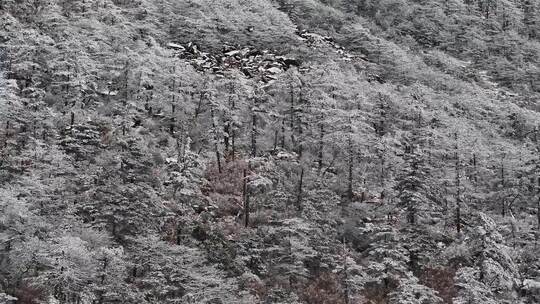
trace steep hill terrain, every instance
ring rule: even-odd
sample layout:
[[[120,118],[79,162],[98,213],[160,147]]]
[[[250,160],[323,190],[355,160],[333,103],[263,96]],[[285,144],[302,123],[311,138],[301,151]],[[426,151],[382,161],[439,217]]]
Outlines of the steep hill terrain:
[[[302,303],[315,304],[540,303],[540,3],[528,0],[222,0],[0,0],[0,303]]]

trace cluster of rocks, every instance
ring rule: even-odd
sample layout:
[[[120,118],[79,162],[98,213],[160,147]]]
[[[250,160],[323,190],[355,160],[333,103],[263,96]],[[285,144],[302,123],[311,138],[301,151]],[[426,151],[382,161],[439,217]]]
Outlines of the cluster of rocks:
[[[239,70],[248,78],[252,78],[259,79],[264,82],[270,82],[277,79],[278,75],[292,67],[296,67],[302,70],[301,62],[297,59],[287,57],[274,54],[268,50],[261,50],[249,47],[241,48],[236,48],[229,46],[224,46],[223,50],[216,54],[212,54],[200,51],[196,44],[190,42],[185,46],[174,43],[170,43],[166,46],[175,51],[175,55],[190,62],[197,70],[205,72],[209,71],[217,75],[223,76],[225,71],[234,69]]]
[[[303,41],[309,46],[314,47],[327,46],[331,46],[336,49],[339,49],[344,50],[344,48],[340,46],[336,43],[335,42],[333,38],[329,36],[324,36],[314,33],[309,32],[305,30],[303,30],[296,33],[301,41]]]
[[[356,59],[366,60],[365,58],[348,53],[343,46],[339,45],[332,37],[328,36],[324,36],[314,33],[308,32],[304,30],[296,33],[299,39],[305,43],[309,46],[313,48],[317,48],[326,47],[333,49],[336,53],[340,55],[341,59],[345,61],[352,61]]]
[[[227,70],[240,70],[246,77],[257,79],[263,82],[267,83],[277,79],[280,74],[292,67],[297,67],[301,73],[310,70],[308,66],[302,65],[301,61],[297,59],[275,54],[269,50],[262,50],[251,47],[238,48],[227,45],[223,47],[222,51],[213,54],[201,51],[197,45],[192,42],[184,45],[172,42],[167,44],[168,48],[173,50],[175,55],[190,62],[197,70],[204,72],[211,72],[216,75],[223,76]],[[362,56],[354,55],[349,53],[331,37],[308,32],[306,31],[301,31],[297,33],[298,38],[312,48],[321,48],[326,47],[333,50],[345,61],[368,60]]]

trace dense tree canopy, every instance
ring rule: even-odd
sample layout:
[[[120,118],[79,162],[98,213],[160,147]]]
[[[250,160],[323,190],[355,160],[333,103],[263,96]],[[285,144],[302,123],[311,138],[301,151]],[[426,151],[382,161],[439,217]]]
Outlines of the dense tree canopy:
[[[0,0],[0,303],[506,303],[534,303],[540,300],[540,269],[537,241],[540,236],[540,3],[528,0],[383,0],[175,1],[123,0]]]

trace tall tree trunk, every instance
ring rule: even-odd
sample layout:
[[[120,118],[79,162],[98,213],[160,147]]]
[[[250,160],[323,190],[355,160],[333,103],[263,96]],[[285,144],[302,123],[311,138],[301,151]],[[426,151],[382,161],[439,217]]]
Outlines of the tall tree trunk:
[[[244,207],[244,211],[245,215],[244,222],[244,226],[247,227],[249,226],[249,214],[250,212],[249,207],[250,209],[249,202],[249,195],[247,187],[247,171],[245,168],[243,171],[243,189]]]
[[[201,90],[200,95],[196,110],[195,111],[194,117],[194,121],[196,121],[202,110],[202,105],[204,97],[204,91],[203,93]]]
[[[277,151],[277,149],[278,141],[279,131],[276,129],[274,133],[274,137],[273,150],[274,155]]]
[[[290,129],[291,135],[290,133],[292,149],[294,152],[294,150],[296,146],[296,142],[294,134],[295,113],[294,102],[294,89],[291,83],[291,90],[290,94],[291,94],[290,114]]]
[[[231,153],[232,161],[236,160],[235,159],[236,146],[235,145],[236,136],[236,132],[233,128],[232,132],[231,141]]]
[[[380,157],[380,186],[382,187],[384,186],[385,168],[385,163],[384,154],[381,154]]]
[[[169,127],[171,135],[174,135],[175,123],[176,121],[175,116],[176,104],[174,102],[174,94],[173,96],[173,103],[171,105],[171,118],[170,127]]]
[[[284,117],[282,121],[281,136],[281,148],[284,149],[285,149],[285,119]]]
[[[298,212],[299,211],[302,210],[303,189],[303,187],[304,169],[302,166],[301,170],[299,183],[298,188],[297,199],[296,203]]]
[[[303,150],[303,144],[302,139],[303,141],[303,135],[302,118],[304,117],[303,113],[303,109],[302,105],[303,101],[302,91],[300,91],[298,103],[299,105],[299,109],[300,113],[299,114],[296,118],[296,128],[298,131],[298,137],[297,139],[298,143],[297,150],[298,158],[300,159],[302,158]]]
[[[320,173],[322,169],[323,163],[324,142],[323,140],[324,138],[324,125],[322,122],[322,116],[321,118],[320,128],[319,141],[318,161],[318,172]]]
[[[176,82],[174,78],[173,77],[172,83],[172,87],[171,102],[173,106],[174,106],[175,102],[175,96]],[[174,113],[174,107],[173,110],[172,112]]]
[[[475,183],[475,187],[478,181],[478,177],[477,162],[477,158],[476,153],[473,153],[473,180]]]
[[[349,150],[349,156],[348,177],[348,183],[347,196],[347,200],[350,204],[351,203],[353,199],[353,165],[354,159],[353,155],[352,140],[350,133],[349,136],[348,140]]]
[[[225,132],[224,143],[225,147],[224,148],[224,155],[227,156],[229,152],[230,138],[231,122],[230,120],[226,122],[224,126],[224,134]]]
[[[218,171],[221,175],[222,171],[221,158],[219,147],[219,138],[214,111],[214,110],[211,104],[211,110],[210,108],[211,115],[212,125],[214,136],[214,143],[216,158],[218,167]]]
[[[504,160],[506,156],[507,155],[503,155],[501,161],[500,169],[501,177],[501,183],[503,190],[504,188],[506,183],[505,179],[505,175]]]
[[[455,155],[456,163],[455,167],[456,173],[456,228],[458,233],[462,232],[461,231],[461,205],[462,201],[461,200],[460,179],[460,160],[458,152],[459,147],[458,144],[458,137],[457,133],[454,134],[455,140]]]
[[[235,143],[236,136],[235,132],[235,126],[232,120],[229,120],[226,126],[227,128],[226,132],[227,136],[226,141],[226,150],[227,152],[229,148],[229,144],[231,147],[231,160],[234,161],[235,159],[235,154],[236,150]],[[230,85],[229,106],[232,111],[236,110],[236,104],[234,99],[231,94],[234,94],[234,84],[231,83]]]

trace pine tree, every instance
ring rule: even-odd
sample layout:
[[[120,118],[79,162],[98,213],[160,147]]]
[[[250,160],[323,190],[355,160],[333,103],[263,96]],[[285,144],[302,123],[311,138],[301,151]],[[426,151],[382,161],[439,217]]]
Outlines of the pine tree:
[[[407,222],[410,224],[417,224],[417,212],[424,207],[428,201],[427,196],[429,192],[428,178],[430,171],[426,161],[426,157],[420,147],[421,139],[418,134],[414,134],[411,140],[404,141],[405,152],[403,156],[405,164],[397,183],[393,189],[397,192],[396,196],[398,199],[400,206],[405,208],[407,213]]]

